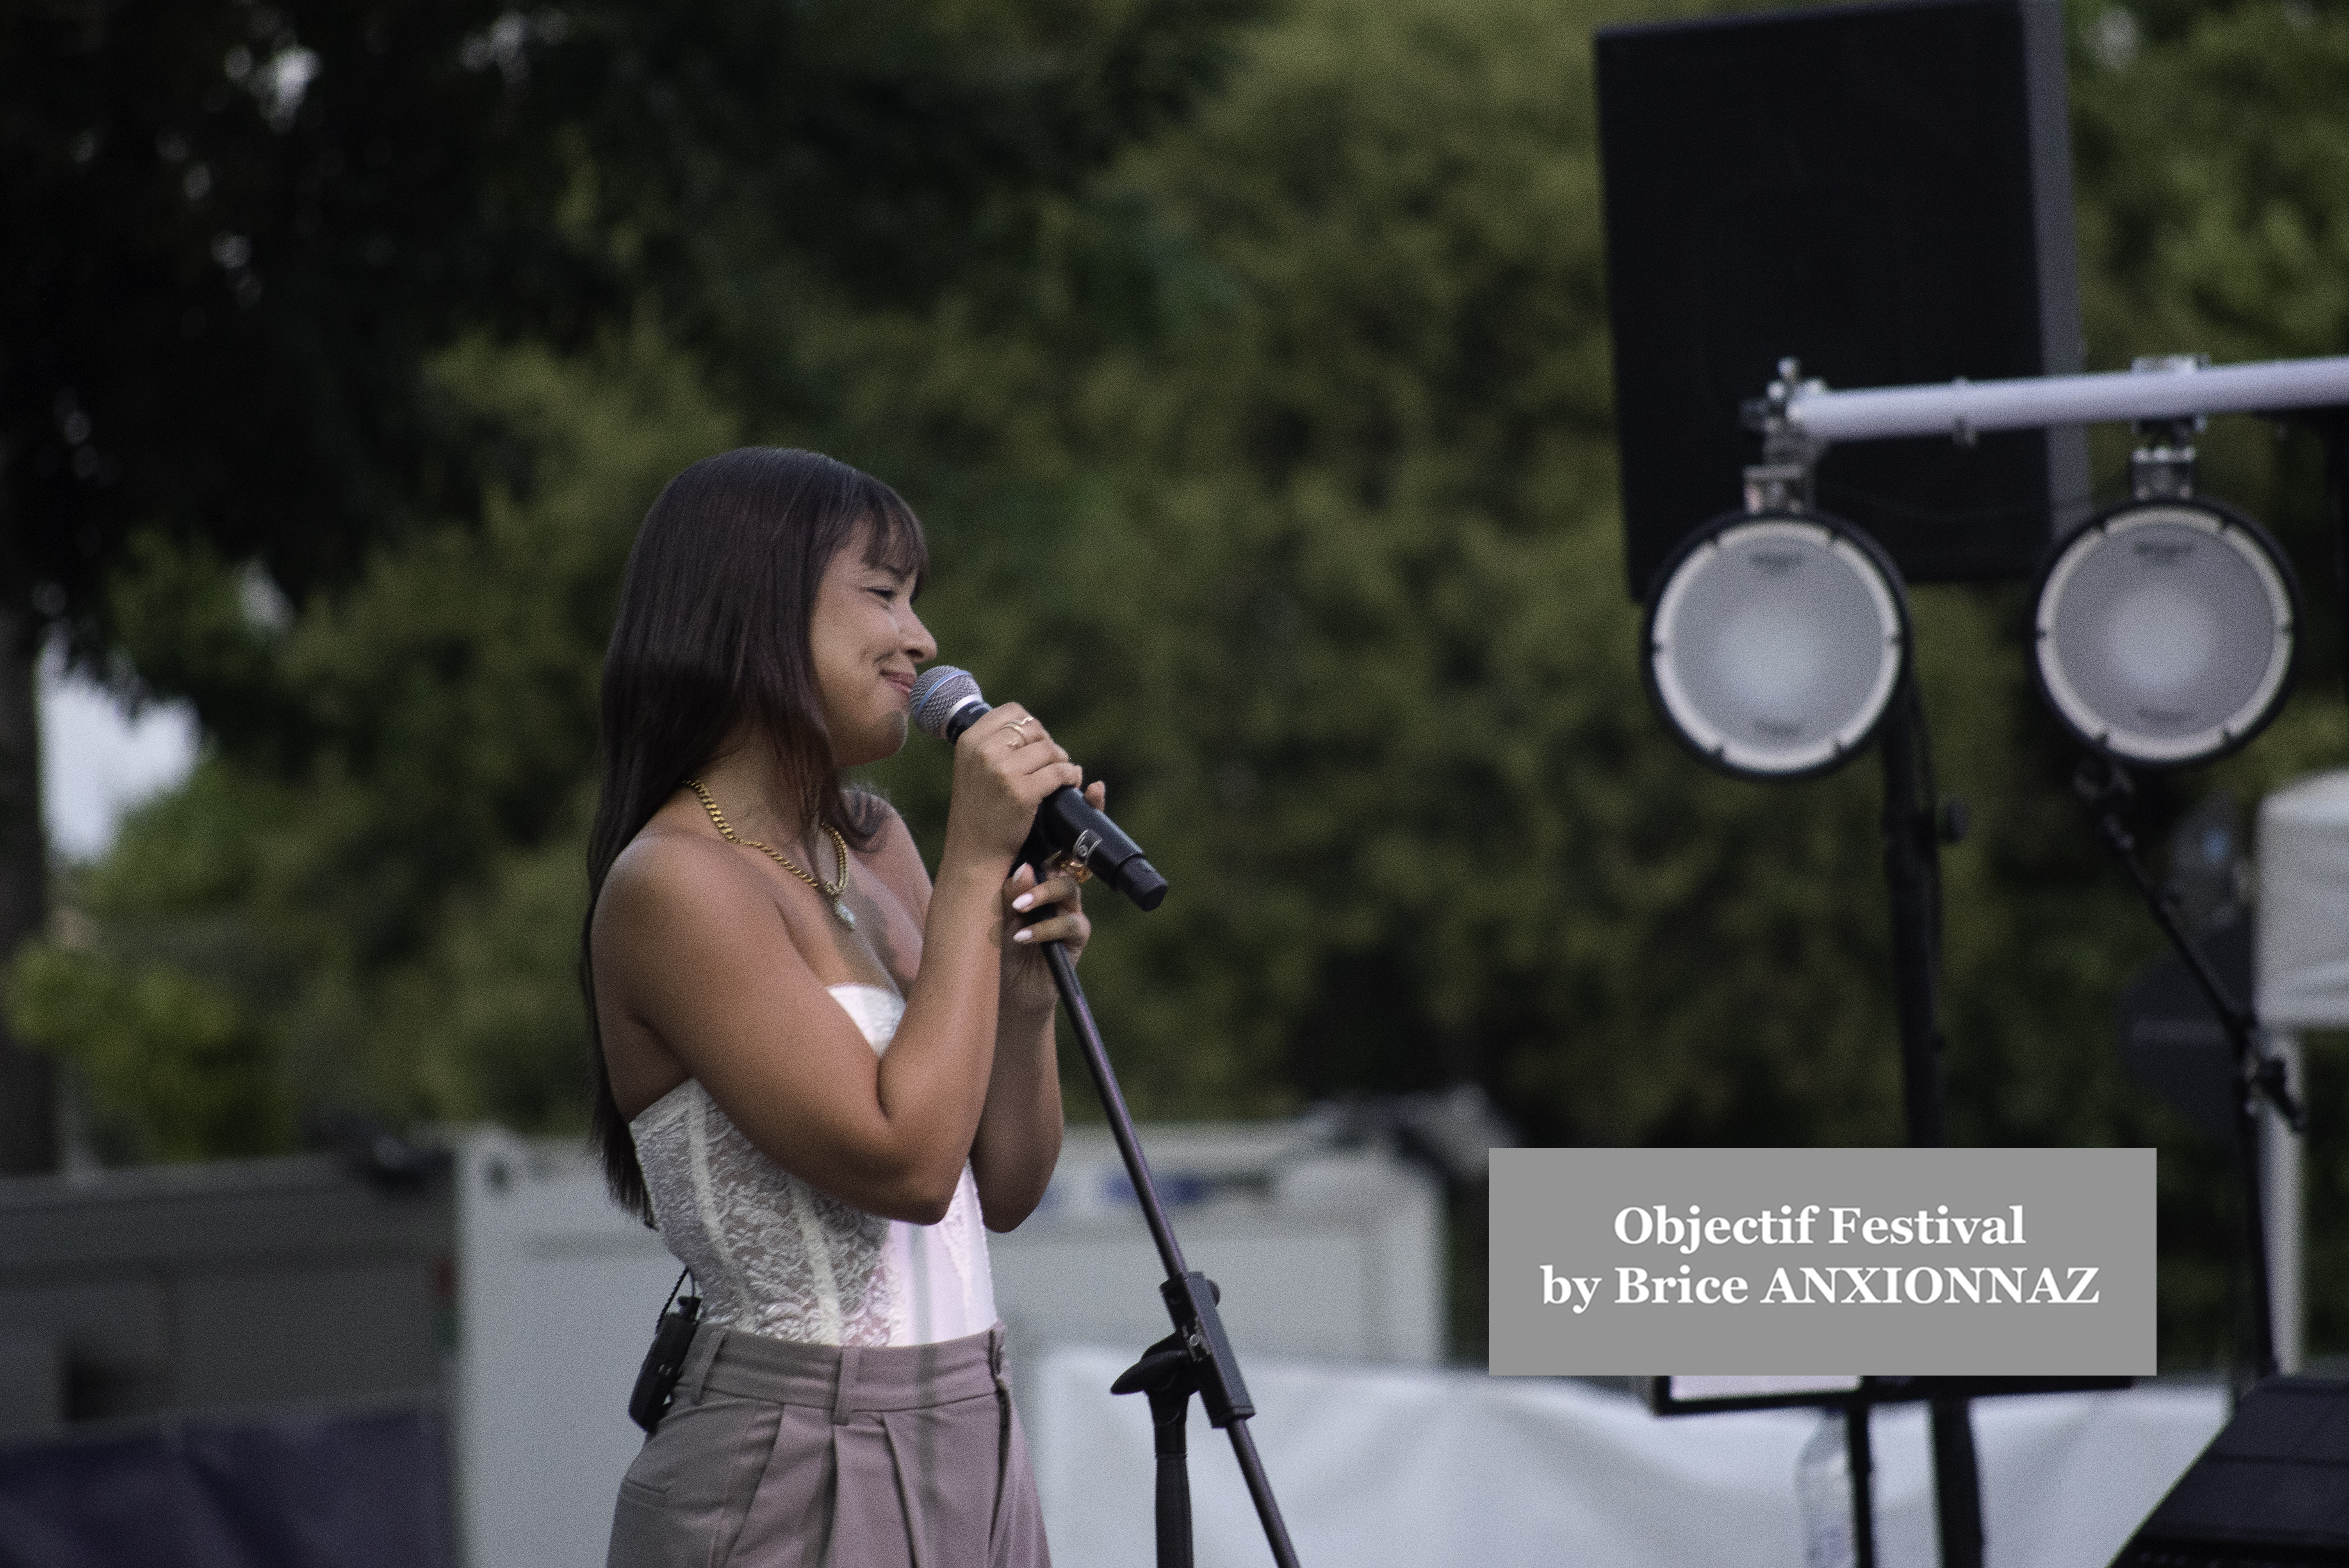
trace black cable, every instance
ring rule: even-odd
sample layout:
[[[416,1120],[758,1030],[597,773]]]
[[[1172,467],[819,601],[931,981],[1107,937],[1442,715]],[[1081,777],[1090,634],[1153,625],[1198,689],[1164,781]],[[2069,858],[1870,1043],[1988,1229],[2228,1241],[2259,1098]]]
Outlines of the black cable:
[[[1924,715],[1922,694],[1912,665],[1909,679],[1916,712],[1915,731],[1923,799],[1923,827],[1928,836],[1924,857],[1930,900],[1930,937],[1937,962],[1942,950],[1944,927],[1943,876],[1940,852],[1943,833],[1941,799],[1935,769],[1930,727]],[[1937,983],[1936,1033],[1940,1035]]]
[[[2325,447],[2328,500],[2333,530],[2333,565],[2337,601],[2344,608],[2344,695],[2349,698],[2349,408],[2336,407],[2316,411],[2313,421]]]

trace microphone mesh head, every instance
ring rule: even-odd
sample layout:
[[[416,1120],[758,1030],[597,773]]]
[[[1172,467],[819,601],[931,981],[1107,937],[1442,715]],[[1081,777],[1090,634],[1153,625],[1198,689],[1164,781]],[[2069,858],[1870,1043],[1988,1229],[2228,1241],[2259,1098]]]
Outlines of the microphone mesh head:
[[[918,676],[911,691],[911,720],[915,727],[931,738],[944,738],[945,726],[956,709],[971,698],[980,697],[980,689],[975,678],[966,671],[954,666],[936,665]]]

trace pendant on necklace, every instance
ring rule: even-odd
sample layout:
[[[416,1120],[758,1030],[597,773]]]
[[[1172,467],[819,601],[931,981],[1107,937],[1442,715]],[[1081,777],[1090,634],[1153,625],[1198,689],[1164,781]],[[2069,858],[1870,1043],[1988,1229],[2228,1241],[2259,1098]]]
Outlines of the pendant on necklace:
[[[843,927],[851,931],[854,930],[856,926],[855,917],[846,903],[843,897],[835,897],[832,906],[833,912]]]

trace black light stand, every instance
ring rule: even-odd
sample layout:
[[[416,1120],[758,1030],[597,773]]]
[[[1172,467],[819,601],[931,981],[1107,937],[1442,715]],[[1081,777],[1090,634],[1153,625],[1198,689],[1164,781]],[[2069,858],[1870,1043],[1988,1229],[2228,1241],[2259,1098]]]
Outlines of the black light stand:
[[[1854,1568],[1876,1568],[1872,1498],[1873,1470],[1869,1402],[1857,1398],[1843,1408],[1847,1470],[1853,1499]]]
[[[1891,927],[1895,999],[1902,1056],[1905,1111],[1912,1147],[1940,1147],[1945,1140],[1941,1070],[1943,1042],[1938,1017],[1940,908],[1939,845],[1962,836],[1963,821],[1955,806],[1939,810],[1920,704],[1912,676],[1902,675],[1877,732],[1884,779],[1881,828]],[[1880,1404],[1923,1402],[1929,1408],[1940,1568],[1983,1568],[1984,1550],[1979,1467],[1969,1412],[1971,1395],[2055,1391],[2064,1380],[1868,1376],[1847,1392],[1800,1395],[1785,1401],[1837,1411],[1843,1418],[1851,1496],[1852,1536],[1856,1568],[1875,1568],[1870,1422],[1873,1409]],[[1716,1406],[1702,1401],[1677,1408],[1734,1408],[1743,1402],[1731,1399]]]
[[[1202,1274],[1188,1268],[1157,1192],[1133,1121],[1072,964],[1058,942],[1044,944],[1047,961],[1167,1277],[1160,1288],[1175,1332],[1155,1345],[1112,1386],[1114,1393],[1148,1392],[1153,1418],[1157,1461],[1155,1513],[1158,1568],[1191,1568],[1191,1523],[1184,1430],[1189,1398],[1196,1391],[1214,1427],[1226,1430],[1278,1568],[1297,1568],[1298,1560],[1247,1423],[1255,1412],[1217,1310],[1219,1292]]]
[[[1891,929],[1895,1004],[1901,1049],[1905,1116],[1911,1147],[1941,1147],[1946,1141],[1941,1069],[1944,1045],[1939,1020],[1940,915],[1939,843],[1962,835],[1963,823],[1954,806],[1945,820],[1932,782],[1928,737],[1914,675],[1904,664],[1876,732],[1883,770],[1882,839]],[[1872,1568],[1874,1553],[1868,1423],[1876,1403],[1922,1397],[1929,1402],[1940,1568],[1982,1568],[1984,1545],[1978,1460],[1966,1395],[1958,1380],[1866,1378],[1857,1391],[1825,1404],[1844,1413],[1851,1479],[1854,1540],[1860,1568]],[[1748,420],[1763,433],[1763,463],[1744,469],[1747,511],[1751,515],[1810,512],[1816,465],[1825,445],[1789,424],[1789,399],[1816,388],[1788,357],[1764,399],[1747,407]],[[1888,590],[1897,598],[1901,593],[1896,576]]]
[[[1879,734],[1884,783],[1882,826],[1892,929],[1895,994],[1902,1050],[1904,1097],[1910,1145],[1940,1148],[1945,1142],[1941,1069],[1944,1044],[1938,1016],[1940,911],[1939,847],[1946,830],[1954,839],[1961,830],[1961,820],[1944,823],[1931,780],[1928,743],[1913,676],[1905,675]],[[1967,1399],[1961,1394],[1932,1396],[1929,1406],[1941,1568],[1982,1568],[1984,1545],[1978,1463]],[[1847,1420],[1865,1424],[1869,1406],[1862,1400],[1848,1408]],[[1854,1465],[1855,1512],[1865,1503],[1862,1475]]]
[[[2332,566],[2338,603],[2349,607],[2349,406],[2333,406],[2301,410],[2301,420],[2315,430],[2323,448],[2326,504],[2332,529]],[[2349,633],[2344,633],[2342,652],[2344,696],[2349,695]]]
[[[1763,435],[1763,464],[1745,469],[1748,511],[1810,511],[1814,464],[1831,444],[1946,434],[1969,446],[1980,433],[2121,420],[2160,426],[2230,412],[2306,409],[2326,441],[2338,578],[2349,593],[2349,356],[2215,367],[2197,357],[2142,361],[2130,372],[1832,391],[1785,359],[1764,397],[1744,406],[1744,423]],[[1883,829],[1907,1113],[1912,1146],[1940,1146],[1944,1140],[1938,1005],[1939,844],[1943,835],[1912,676],[1905,676],[1879,729],[1885,775]],[[2127,774],[2116,764],[2099,779],[2090,766],[2081,772],[2082,792],[2099,811],[2100,827],[2223,1023],[2239,1060],[2237,1126],[2242,1150],[2256,1303],[2257,1362],[2262,1377],[2274,1371],[2264,1232],[2256,1158],[2256,1097],[2265,1094],[2296,1130],[2306,1120],[2284,1080],[2284,1068],[2259,1051],[2256,1017],[2232,1000],[2138,862],[2118,809],[2128,794]],[[1895,1379],[1930,1398],[1941,1568],[1982,1568],[1979,1469],[1967,1411],[1967,1379]],[[1858,1463],[1864,1445],[1852,1443],[1856,1536],[1864,1553],[1873,1548],[1869,1504]],[[1828,1403],[1859,1424],[1885,1396],[1865,1378],[1859,1390]]]
[[[2121,764],[2097,758],[2084,758],[2075,775],[2075,789],[2095,814],[2099,836],[2123,866],[2216,1016],[2230,1045],[2236,1062],[2237,1096],[2234,1119],[2242,1180],[2247,1253],[2251,1279],[2253,1369],[2255,1384],[2277,1374],[2269,1260],[2258,1155],[2258,1102],[2264,1096],[2297,1133],[2306,1127],[2306,1111],[2292,1092],[2283,1059],[2267,1055],[2259,1045],[2259,1023],[2252,1007],[2234,998],[2201,948],[2179,919],[2171,896],[2155,880],[2137,854],[2136,840],[2123,817],[2135,794],[2133,779]]]

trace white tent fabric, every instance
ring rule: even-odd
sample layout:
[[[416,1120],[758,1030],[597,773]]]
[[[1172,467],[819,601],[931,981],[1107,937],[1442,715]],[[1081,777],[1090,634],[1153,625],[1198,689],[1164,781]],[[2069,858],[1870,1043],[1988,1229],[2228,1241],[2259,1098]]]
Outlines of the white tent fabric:
[[[2264,1025],[2282,1029],[2349,1026],[2349,769],[2311,776],[2268,796],[2260,806],[2258,827],[2257,1009]]]
[[[1445,1563],[1572,1563],[1577,1568],[1690,1568],[1702,1563],[1804,1568],[1804,1542],[1794,1483],[1798,1451],[1821,1418],[1808,1410],[1657,1418],[1632,1399],[1573,1382],[1264,1357],[1244,1368],[1259,1413],[1250,1425],[1303,1563],[1362,1568]],[[1973,1418],[1983,1473],[1989,1568],[2093,1568],[2106,1563],[2224,1421],[2225,1396],[2217,1387],[2157,1387],[2105,1394],[2013,1397],[1977,1402]],[[1131,1355],[1092,1346],[1050,1346],[1040,1351],[1030,1379],[1028,1424],[1054,1559],[1061,1568],[1127,1568],[1153,1562],[1153,1436],[1144,1399],[1105,1392]],[[1878,1560],[1885,1568],[1927,1568],[1936,1561],[1930,1464],[1922,1412],[1912,1407],[1880,1410],[1875,1420]],[[1195,1401],[1188,1436],[1199,1568],[1256,1568],[1270,1560],[1226,1436],[1210,1428]]]

